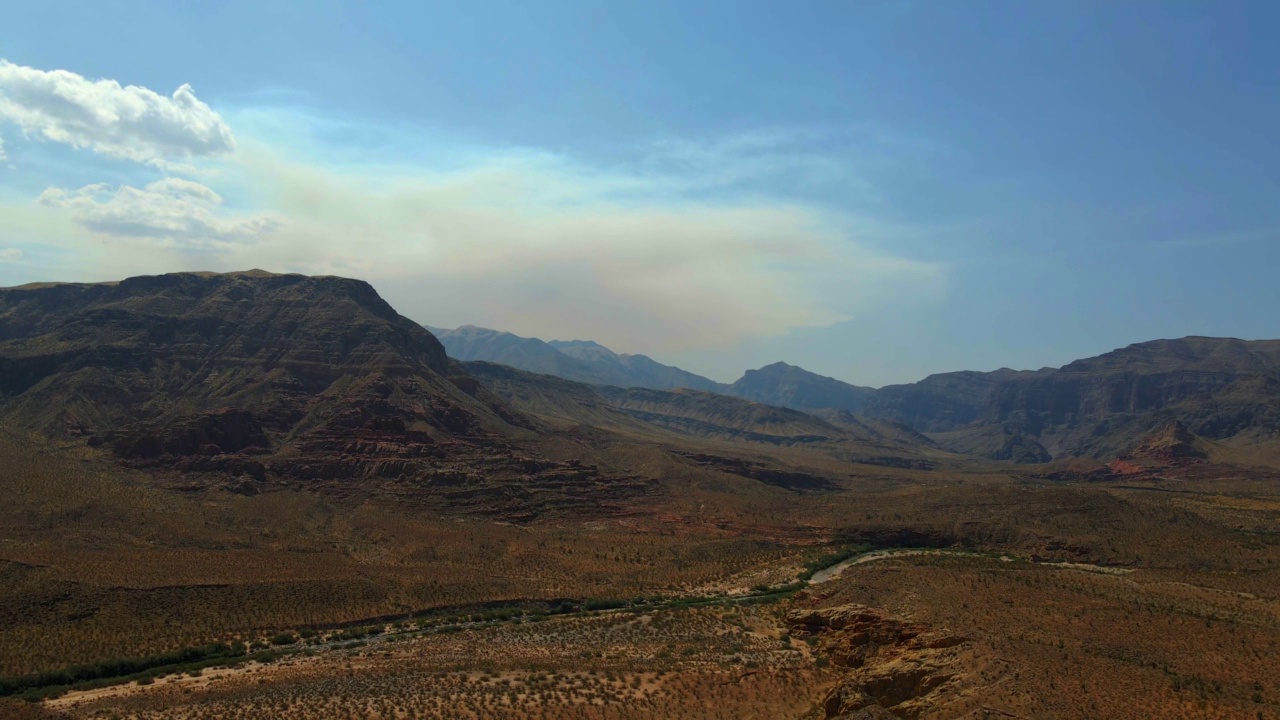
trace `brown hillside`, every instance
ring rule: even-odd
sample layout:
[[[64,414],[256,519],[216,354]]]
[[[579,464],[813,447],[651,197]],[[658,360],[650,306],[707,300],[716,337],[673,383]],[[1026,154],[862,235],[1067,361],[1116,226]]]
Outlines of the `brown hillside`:
[[[500,512],[524,493],[523,485],[541,482],[563,489],[595,481],[595,469],[540,459],[520,445],[535,436],[529,419],[508,409],[457,368],[431,333],[396,313],[367,283],[345,278],[253,273],[183,273],[93,285],[58,285],[0,290],[0,418],[13,427],[88,439],[133,466],[180,472],[252,493],[273,482],[298,482],[341,494],[381,492]]]

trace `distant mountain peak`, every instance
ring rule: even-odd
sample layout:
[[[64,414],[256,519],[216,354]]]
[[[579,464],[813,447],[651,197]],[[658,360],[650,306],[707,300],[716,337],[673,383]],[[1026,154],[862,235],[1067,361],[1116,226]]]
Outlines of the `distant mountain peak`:
[[[535,338],[524,338],[510,333],[472,326],[463,326],[452,330],[432,329],[433,333],[440,339],[449,355],[459,360],[492,362],[527,371],[590,384],[657,389],[672,389],[686,387],[698,390],[716,392],[722,391],[725,387],[709,379],[673,366],[665,365],[642,355],[618,354],[598,343],[590,340],[546,341]]]
[[[547,344],[557,349],[580,348],[593,348],[612,352],[610,349],[592,340],[580,340],[576,339],[567,341],[561,340],[553,340],[547,341]]]
[[[726,391],[730,395],[771,405],[803,410],[835,409],[858,412],[868,396],[874,391],[870,388],[859,387],[779,361],[755,370],[749,370]]]

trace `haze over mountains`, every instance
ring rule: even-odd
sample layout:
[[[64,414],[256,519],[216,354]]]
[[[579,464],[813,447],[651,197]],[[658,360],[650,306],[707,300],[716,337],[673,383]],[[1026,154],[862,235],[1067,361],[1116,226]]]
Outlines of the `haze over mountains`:
[[[483,360],[587,383],[656,389],[692,388],[834,418],[836,413],[901,423],[953,451],[993,459],[1035,464],[1063,457],[1112,457],[1139,442],[1144,435],[1171,420],[1181,420],[1196,435],[1248,444],[1274,441],[1280,421],[1280,342],[1197,337],[1139,343],[1099,356],[1036,371],[953,372],[933,375],[915,383],[874,388],[856,386],[780,362],[747,372],[733,384],[724,384],[636,355],[618,355],[591,341],[548,342],[470,326],[452,330],[435,330],[449,353],[463,360]]]

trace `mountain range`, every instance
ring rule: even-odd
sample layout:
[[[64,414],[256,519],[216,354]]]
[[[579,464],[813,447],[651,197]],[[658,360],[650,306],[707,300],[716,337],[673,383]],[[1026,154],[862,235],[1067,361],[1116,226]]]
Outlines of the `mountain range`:
[[[780,362],[747,372],[734,384],[722,384],[641,355],[618,354],[593,341],[544,341],[476,327],[431,331],[401,316],[361,280],[250,273],[183,273],[96,284],[42,284],[0,290],[0,422],[45,433],[85,438],[135,465],[163,465],[261,480],[268,475],[338,484],[356,478],[413,476],[422,490],[480,465],[499,483],[530,475],[526,460],[554,443],[543,434],[568,422],[651,439],[656,433],[676,444],[708,440],[822,447],[827,456],[890,464],[933,462],[941,452],[1031,464],[1078,457],[1112,459],[1138,446],[1149,433],[1175,420],[1195,436],[1238,447],[1273,447],[1280,429],[1280,342],[1198,337],[1140,343],[1054,369],[942,373],[915,383],[874,388],[856,386]],[[532,475],[585,472],[547,461]]]
[[[427,326],[441,342],[450,356],[463,361],[477,360],[502,364],[533,372],[551,375],[580,382],[627,387],[644,387],[656,389],[686,388],[718,392],[724,389],[724,385],[679,368],[659,363],[646,356],[615,353],[594,341],[545,341],[534,338],[525,338],[510,333],[467,325],[451,330]]]
[[[62,438],[77,438],[108,449],[123,465],[180,474],[185,482],[210,483],[250,495],[269,485],[297,483],[327,494],[407,497],[428,504],[501,513],[529,513],[528,488],[536,485],[556,507],[570,507],[587,495],[595,507],[632,487],[628,478],[545,456],[553,443],[536,419],[514,411],[468,376],[431,333],[395,312],[365,281],[249,271],[238,273],[181,273],[96,284],[46,284],[0,289],[0,422],[10,428]]]
[[[1189,337],[1138,343],[1095,357],[1076,361],[1056,369],[936,374],[918,383],[881,388],[859,409],[863,414],[897,420],[925,432],[949,449],[996,458],[1007,454],[1042,457],[1110,457],[1124,451],[1154,429],[1173,420],[1182,421],[1195,435],[1242,444],[1271,443],[1280,431],[1280,341],[1249,341],[1227,338]]]
[[[1196,435],[1246,444],[1271,442],[1280,431],[1280,341],[1247,341],[1229,338],[1191,337],[1140,343],[1060,367],[1025,372],[1005,368],[990,372],[961,371],[932,375],[918,382],[875,388],[857,386],[780,362],[747,372],[733,384],[723,384],[640,355],[620,355],[592,341],[550,342],[469,326],[452,330],[434,330],[452,357],[493,362],[586,383],[658,390],[690,388],[830,417],[832,413],[897,423],[919,432],[950,451],[997,460],[1032,463],[1072,457],[1114,457],[1169,420],[1181,420]]]
[[[639,383],[673,386],[695,376],[639,356],[619,355],[586,341],[548,343],[472,328],[440,333],[455,347],[505,346],[504,361],[537,366],[539,374],[489,362],[460,362],[426,328],[398,314],[365,281],[249,271],[232,273],[179,273],[95,284],[51,283],[0,289],[0,427],[100,449],[126,468],[160,474],[191,490],[217,488],[246,496],[291,486],[333,497],[396,498],[443,510],[520,520],[587,507],[593,517],[608,515],[611,504],[651,493],[654,479],[673,475],[745,479],[795,492],[832,491],[831,468],[852,462],[879,467],[927,467],[948,456],[925,438],[892,424],[819,416],[698,389],[639,387]],[[648,477],[633,473],[636,451],[652,458]],[[557,377],[547,370],[589,378],[590,384]],[[744,448],[758,448],[759,458],[743,461]],[[783,459],[771,454],[780,449],[796,450]]]

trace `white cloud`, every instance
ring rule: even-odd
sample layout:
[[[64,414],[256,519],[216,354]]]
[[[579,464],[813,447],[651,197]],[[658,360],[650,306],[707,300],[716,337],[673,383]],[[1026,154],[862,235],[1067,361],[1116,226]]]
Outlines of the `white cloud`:
[[[16,124],[25,135],[92,150],[107,156],[162,167],[171,167],[177,161],[230,154],[235,149],[235,142],[231,130],[218,113],[198,99],[189,85],[181,85],[169,98],[140,86],[122,86],[114,80],[92,80],[65,70],[44,71],[0,60],[0,119]]]
[[[732,188],[756,180],[826,178],[836,174],[828,162],[790,147],[786,137],[764,136],[728,141],[707,149],[686,145],[660,147],[651,161],[604,169],[537,149],[471,150],[448,161],[423,152],[414,160],[397,160],[394,153],[353,153],[331,142],[345,133],[318,133],[314,146],[307,145],[308,123],[292,115],[279,123],[290,130],[268,143],[252,130],[216,175],[218,186],[253,199],[262,212],[231,211],[211,187],[171,177],[142,187],[91,185],[77,189],[48,188],[35,204],[0,209],[0,222],[42,243],[56,245],[69,264],[62,274],[97,280],[178,270],[230,270],[257,267],[275,271],[343,275],[371,280],[401,312],[421,322],[444,326],[473,323],[544,337],[589,337],[622,352],[668,353],[732,346],[749,338],[777,336],[795,328],[825,326],[910,298],[938,296],[947,269],[880,249],[893,233],[871,221],[788,201],[757,191],[733,197]],[[305,155],[345,161],[338,167],[285,160],[276,148],[301,144]]]
[[[4,249],[0,249],[0,262],[15,262],[19,260],[23,257],[23,250],[16,248],[6,248]]]
[[[5,150],[4,141],[2,137],[0,137],[0,161],[6,160],[7,156]]]
[[[75,190],[48,188],[39,197],[40,205],[66,210],[76,223],[97,234],[124,238],[149,239],[168,246],[214,249],[232,244],[255,241],[279,227],[279,221],[267,215],[236,216],[219,211],[224,199],[207,186],[179,178],[168,178],[150,184],[141,190],[127,185],[114,189],[104,184],[91,185]]]

